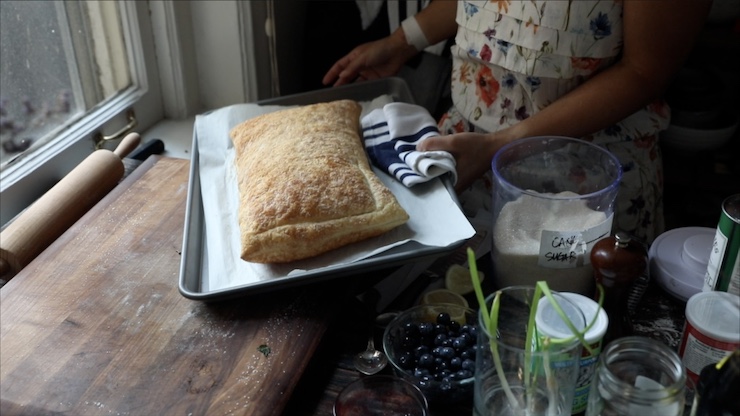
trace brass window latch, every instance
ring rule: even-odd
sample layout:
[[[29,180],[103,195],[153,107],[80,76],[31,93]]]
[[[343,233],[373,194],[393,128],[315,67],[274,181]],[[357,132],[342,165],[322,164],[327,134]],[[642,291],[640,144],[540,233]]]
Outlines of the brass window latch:
[[[138,124],[135,114],[133,109],[128,109],[126,113],[128,123],[122,128],[111,135],[104,135],[99,131],[93,136],[93,140],[95,144],[95,150],[101,149],[106,142],[111,141],[120,140],[128,134],[132,132],[133,130]]]

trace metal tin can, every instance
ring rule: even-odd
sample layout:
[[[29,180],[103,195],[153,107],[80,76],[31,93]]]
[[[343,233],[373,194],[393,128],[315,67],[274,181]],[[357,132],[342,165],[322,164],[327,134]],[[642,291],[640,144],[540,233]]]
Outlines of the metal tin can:
[[[699,292],[688,300],[685,311],[686,319],[678,351],[689,377],[696,383],[702,369],[707,365],[716,363],[736,349],[740,348],[740,296],[718,291]]]
[[[705,277],[703,291],[721,291],[740,295],[740,194],[735,194],[724,200],[720,217],[712,247]]]

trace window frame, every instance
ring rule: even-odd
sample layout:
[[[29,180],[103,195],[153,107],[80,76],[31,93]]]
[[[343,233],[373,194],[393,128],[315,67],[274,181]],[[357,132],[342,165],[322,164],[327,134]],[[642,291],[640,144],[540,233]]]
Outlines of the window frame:
[[[127,110],[133,110],[137,120],[137,129],[147,129],[163,118],[162,98],[148,2],[124,1],[120,3],[121,23],[126,41],[129,46],[126,58],[130,64],[134,86],[117,94],[100,106],[95,107],[70,127],[59,132],[56,138],[15,162],[8,165],[0,174],[0,224],[5,224],[18,214],[74,168],[95,150],[93,137],[99,133],[108,134],[119,129],[127,123]]]

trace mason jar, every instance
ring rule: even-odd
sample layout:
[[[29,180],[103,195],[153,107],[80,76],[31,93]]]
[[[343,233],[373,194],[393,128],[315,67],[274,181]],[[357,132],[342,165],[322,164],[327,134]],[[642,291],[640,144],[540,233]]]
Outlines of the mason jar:
[[[586,415],[591,416],[645,415],[656,416],[679,416],[683,414],[685,398],[686,372],[677,354],[666,345],[648,338],[637,336],[629,336],[614,340],[602,351],[596,376],[591,387]]]

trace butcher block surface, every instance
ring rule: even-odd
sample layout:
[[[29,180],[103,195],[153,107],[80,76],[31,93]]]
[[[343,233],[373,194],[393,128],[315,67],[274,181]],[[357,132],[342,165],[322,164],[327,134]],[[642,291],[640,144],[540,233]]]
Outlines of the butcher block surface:
[[[327,290],[307,288],[209,303],[185,299],[177,290],[185,211],[189,161],[152,156],[0,290],[0,415],[88,414],[119,415],[280,414],[325,331],[332,312]]]

